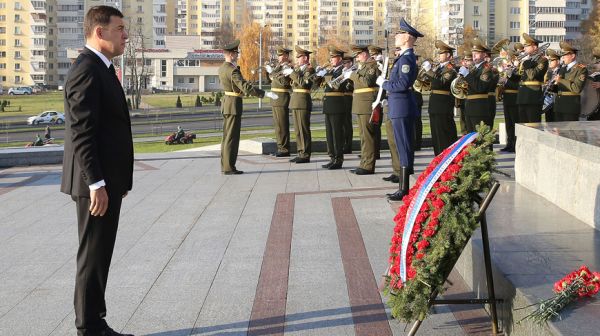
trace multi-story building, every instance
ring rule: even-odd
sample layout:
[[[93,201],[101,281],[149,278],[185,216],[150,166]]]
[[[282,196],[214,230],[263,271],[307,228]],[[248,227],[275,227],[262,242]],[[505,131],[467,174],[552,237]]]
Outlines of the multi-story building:
[[[71,63],[67,56],[66,51],[69,48],[80,48],[84,43],[83,21],[84,15],[84,0],[58,0],[55,6],[56,12],[56,25],[58,30],[56,45],[57,73],[58,77],[56,84],[51,81],[48,83],[63,85],[69,68]]]

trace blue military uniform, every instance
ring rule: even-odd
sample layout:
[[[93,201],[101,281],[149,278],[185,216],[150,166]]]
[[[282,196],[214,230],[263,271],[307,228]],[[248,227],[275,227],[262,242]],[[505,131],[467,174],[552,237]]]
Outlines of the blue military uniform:
[[[412,92],[412,88],[417,76],[418,71],[415,54],[413,48],[408,48],[401,53],[396,59],[390,73],[389,79],[382,84],[383,88],[387,91],[387,95],[389,111],[388,116],[392,123],[396,145],[401,166],[401,175],[399,181],[399,189],[396,193],[387,195],[390,200],[401,200],[404,195],[408,193],[409,183],[409,175],[413,173],[414,161],[414,143],[415,122],[418,112],[416,100]],[[399,33],[406,33],[411,35],[416,38],[424,36],[413,28],[403,18],[400,23]]]

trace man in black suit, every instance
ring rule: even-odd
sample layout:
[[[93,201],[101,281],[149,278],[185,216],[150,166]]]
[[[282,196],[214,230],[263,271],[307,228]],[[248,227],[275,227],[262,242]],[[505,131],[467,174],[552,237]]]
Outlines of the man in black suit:
[[[97,6],[91,8],[85,16],[84,27],[86,46],[69,70],[64,91],[66,124],[61,192],[71,195],[76,204],[78,224],[79,247],[77,255],[77,268],[74,300],[77,332],[79,336],[88,335],[122,335],[109,327],[104,319],[106,315],[105,291],[118,225],[121,202],[132,186],[133,164],[133,149],[129,114],[124,93],[111,61],[113,57],[123,54],[128,36],[126,31],[122,13],[113,7]]]

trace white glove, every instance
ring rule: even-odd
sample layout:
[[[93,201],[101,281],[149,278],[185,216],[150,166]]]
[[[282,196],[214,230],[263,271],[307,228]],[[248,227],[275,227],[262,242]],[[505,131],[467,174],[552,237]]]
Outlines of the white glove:
[[[266,66],[265,64],[265,69],[267,73],[271,74],[273,71],[273,67],[272,69],[271,65],[267,64]]]
[[[529,55],[525,56],[525,57],[521,59],[521,62],[525,61],[530,59],[531,57],[532,56]]]
[[[351,77],[352,71],[344,71],[343,74],[343,78],[347,80],[348,79]]]
[[[422,63],[422,69],[426,71],[426,72],[430,70],[431,70],[432,66],[430,62],[428,61],[426,61]]]
[[[382,86],[384,82],[385,83],[387,81],[383,76],[379,76],[376,81],[376,83],[378,86]]]
[[[322,69],[318,71],[316,75],[319,77],[324,77],[327,72],[327,70],[326,69]]]
[[[388,106],[388,101],[387,99],[383,99],[381,102],[382,107]]]
[[[278,99],[278,95],[273,92],[268,91],[266,92],[265,92],[264,96],[270,98],[274,100]]]
[[[286,68],[288,69],[284,69],[282,72],[283,75],[285,76],[289,76],[294,70],[291,68]]]
[[[469,73],[469,71],[466,67],[462,66],[461,66],[459,70],[459,74],[463,76],[464,77],[466,77]]]
[[[383,72],[383,64],[379,63],[378,64],[378,70],[381,72]]]

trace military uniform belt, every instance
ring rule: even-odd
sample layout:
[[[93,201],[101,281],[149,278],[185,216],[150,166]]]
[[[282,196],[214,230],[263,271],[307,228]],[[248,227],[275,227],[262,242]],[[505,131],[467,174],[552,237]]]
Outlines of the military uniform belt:
[[[293,89],[293,92],[298,93],[306,93],[310,94],[311,92],[311,90],[307,89]]]
[[[326,92],[325,91],[324,96],[345,96],[345,93],[343,92]]]
[[[502,92],[504,93],[510,93],[514,94],[518,93],[518,90],[508,89],[507,89]]]
[[[344,95],[347,96],[352,96],[353,94],[353,92],[345,92]]]
[[[567,92],[563,92],[559,91],[558,94],[558,96],[580,96],[580,93],[570,92],[571,91]]]
[[[356,89],[354,90],[354,94],[360,93],[375,92],[379,90],[379,88],[377,87],[369,87],[371,88],[366,88]]]
[[[444,95],[450,95],[450,91],[438,90],[431,90],[432,95],[433,94]]]
[[[274,92],[287,93],[291,93],[292,91],[291,89],[277,88],[272,88],[271,91]]]
[[[544,83],[537,81],[525,81],[521,83],[523,84],[521,85],[528,86],[540,86]]]
[[[242,93],[232,92],[225,91],[225,95],[227,96],[242,97],[243,97],[243,94]]]
[[[466,99],[468,100],[479,99],[486,99],[488,98],[488,94],[475,94],[471,95],[467,95]]]
[[[495,92],[488,92],[488,96],[495,96]]]

